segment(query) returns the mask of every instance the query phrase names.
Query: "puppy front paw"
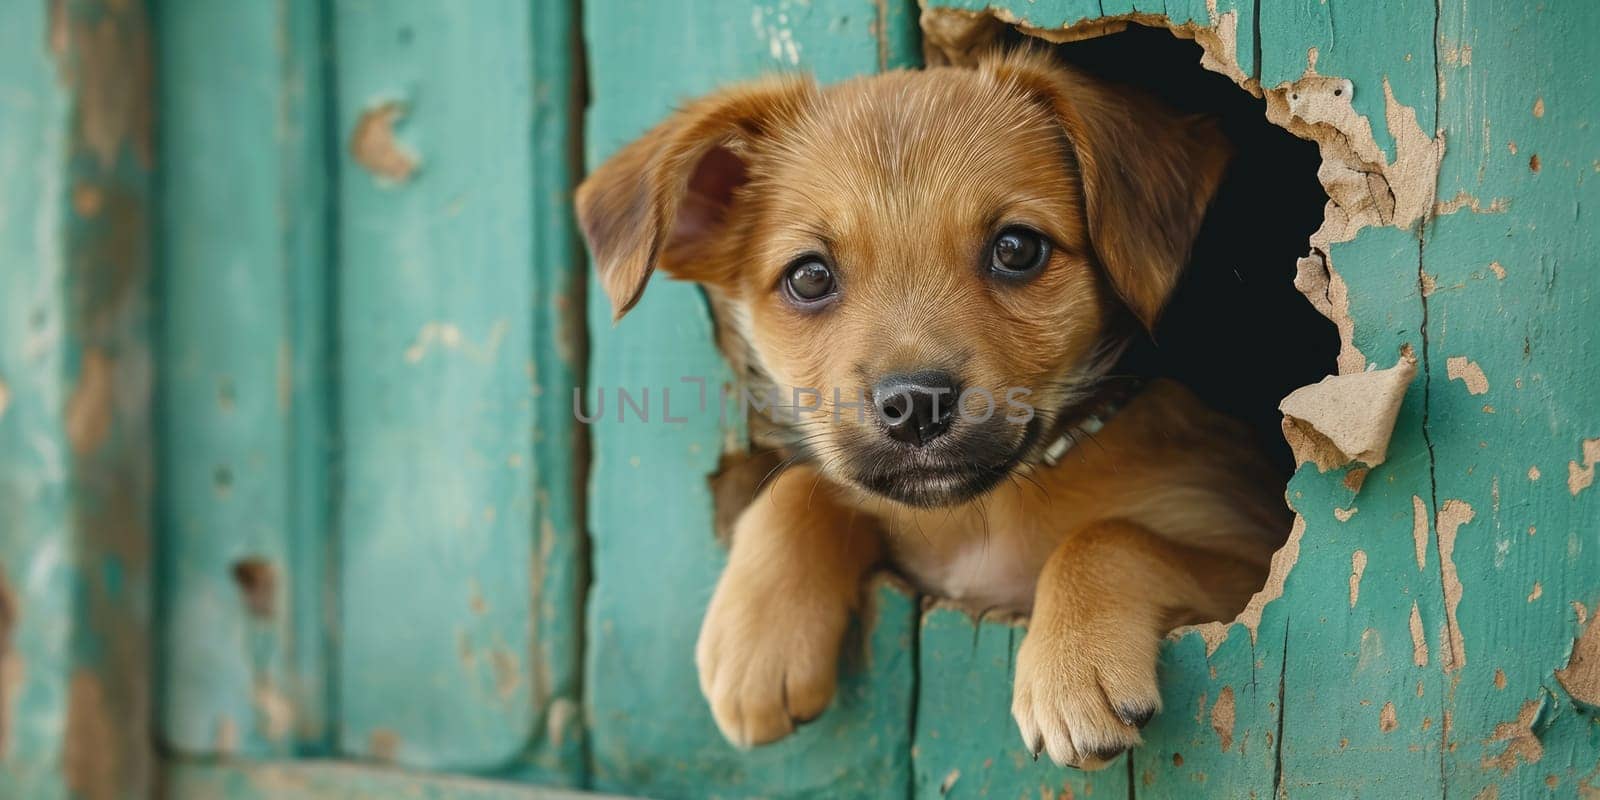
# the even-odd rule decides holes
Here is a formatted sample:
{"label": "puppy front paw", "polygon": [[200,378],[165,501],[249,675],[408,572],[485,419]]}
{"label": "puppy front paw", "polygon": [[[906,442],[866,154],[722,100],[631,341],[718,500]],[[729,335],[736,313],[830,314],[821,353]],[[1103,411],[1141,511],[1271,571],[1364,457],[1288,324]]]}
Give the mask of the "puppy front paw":
{"label": "puppy front paw", "polygon": [[1156,674],[1156,640],[1144,642],[1129,632],[1091,626],[1081,630],[1030,630],[1019,650],[1016,663],[1012,710],[1024,743],[1035,758],[1043,751],[1057,764],[1090,770],[1102,768],[1118,755],[1142,742],[1138,731],[1161,707]]}
{"label": "puppy front paw", "polygon": [[696,659],[701,689],[709,702],[715,721],[725,738],[736,747],[747,748],[776,741],[824,712],[835,692],[839,649],[850,616],[847,606],[812,598],[798,598],[725,574],[710,604],[697,644]]}

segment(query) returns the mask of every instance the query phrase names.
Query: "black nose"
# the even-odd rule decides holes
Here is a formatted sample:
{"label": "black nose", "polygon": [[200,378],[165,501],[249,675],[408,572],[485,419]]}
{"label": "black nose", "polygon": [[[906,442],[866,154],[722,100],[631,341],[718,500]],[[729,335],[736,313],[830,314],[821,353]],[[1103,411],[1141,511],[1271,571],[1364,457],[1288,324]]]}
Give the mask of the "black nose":
{"label": "black nose", "polygon": [[888,375],[873,388],[874,405],[890,436],[895,439],[919,447],[923,446],[947,432],[954,418],[960,390],[954,376],[940,370],[922,370],[915,373]]}

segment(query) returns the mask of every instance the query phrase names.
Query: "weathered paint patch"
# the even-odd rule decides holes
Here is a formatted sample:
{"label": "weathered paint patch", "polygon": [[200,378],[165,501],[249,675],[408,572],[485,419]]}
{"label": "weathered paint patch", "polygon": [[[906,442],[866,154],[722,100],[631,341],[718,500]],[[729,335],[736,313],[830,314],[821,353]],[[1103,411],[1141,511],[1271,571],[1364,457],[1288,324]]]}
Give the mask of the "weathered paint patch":
{"label": "weathered paint patch", "polygon": [[124,146],[129,147],[147,169],[153,161],[153,109],[150,103],[153,70],[148,36],[137,15],[67,13],[64,3],[53,3],[49,39],[64,84],[79,91],[75,137],[96,159],[101,170],[114,170]]}
{"label": "weathered paint patch", "polygon": [[405,115],[405,106],[391,100],[369,109],[361,115],[350,136],[349,150],[355,161],[378,178],[393,182],[407,181],[418,167],[417,156],[399,143],[395,136],[395,126]]}
{"label": "weathered paint patch", "polygon": [[1413,646],[1413,664],[1418,667],[1426,667],[1429,660],[1428,650],[1423,623],[1421,617],[1418,603],[1414,600],[1409,619],[1409,629]]}
{"label": "weathered paint patch", "polygon": [[9,387],[4,379],[0,379],[0,419],[3,419],[9,405],[10,397],[10,392]]}
{"label": "weathered paint patch", "polygon": [[1413,509],[1412,532],[1414,543],[1415,557],[1418,569],[1425,569],[1428,537],[1428,522],[1426,505],[1420,496],[1413,495]]}
{"label": "weathered paint patch", "polygon": [[1497,724],[1491,736],[1485,740],[1485,745],[1506,741],[1505,749],[1497,755],[1485,755],[1482,760],[1483,769],[1497,769],[1503,774],[1508,774],[1519,765],[1537,763],[1543,756],[1543,744],[1531,729],[1543,707],[1543,696],[1524,702],[1516,720]]}
{"label": "weathered paint patch", "polygon": [[93,452],[99,448],[111,429],[112,415],[112,371],[109,359],[99,349],[86,349],[83,353],[77,382],[68,403],[66,414],[66,429],[74,452],[81,455]]}
{"label": "weathered paint patch", "polygon": [[291,733],[295,716],[294,706],[291,701],[275,687],[265,682],[258,682],[252,692],[252,706],[256,712],[257,725],[263,735],[271,741],[281,741]]}
{"label": "weathered paint patch", "polygon": [[275,607],[278,581],[275,567],[268,560],[258,557],[246,557],[235,562],[231,569],[232,578],[239,589],[246,608],[251,615],[259,619],[267,619],[273,616]]}
{"label": "weathered paint patch", "polygon": [[[1301,545],[1306,525],[1304,517],[1297,513],[1288,537],[1283,546],[1272,555],[1268,578],[1262,589],[1254,594],[1244,609],[1234,621],[1249,630],[1252,644],[1257,642],[1259,625],[1266,605],[1272,601],[1282,597],[1288,575],[1299,558]],[[1225,641],[1232,625],[1223,627],[1213,623],[1202,627],[1202,631],[1214,625],[1222,628],[1222,636],[1205,636],[1208,657]]]}
{"label": "weathered paint patch", "polygon": [[1321,473],[1356,461],[1370,467],[1384,463],[1390,438],[1407,389],[1415,376],[1416,360],[1403,354],[1394,367],[1388,369],[1329,376],[1315,384],[1298,389],[1280,401],[1279,409],[1284,415],[1282,429],[1298,463],[1314,463]]}
{"label": "weathered paint patch", "polygon": [[[1570,658],[1565,668],[1555,673],[1558,680],[1575,701],[1600,708],[1600,623],[1587,625],[1574,644]],[[1596,613],[1600,613],[1599,605]]]}
{"label": "weathered paint patch", "polygon": [[368,740],[368,753],[375,759],[386,762],[393,762],[397,757],[400,746],[399,736],[391,730],[379,728],[371,731]]}
{"label": "weathered paint patch", "polygon": [[1396,709],[1392,701],[1385,702],[1380,711],[1379,722],[1379,728],[1381,733],[1387,734],[1392,732],[1398,728],[1398,722]]}
{"label": "weathered paint patch", "polygon": [[1236,720],[1236,703],[1234,689],[1230,686],[1225,686],[1221,691],[1211,711],[1211,726],[1220,738],[1222,750],[1226,752],[1230,749],[1233,742]]}
{"label": "weathered paint patch", "polygon": [[1449,380],[1458,380],[1462,381],[1471,395],[1480,395],[1486,393],[1489,389],[1489,383],[1482,369],[1477,363],[1463,356],[1452,356],[1447,359],[1447,375]]}
{"label": "weathered paint patch", "polygon": [[109,713],[100,679],[90,671],[80,671],[74,674],[70,682],[62,767],[66,785],[81,796],[88,798],[114,798],[118,791],[118,755],[122,750],[116,745],[117,733]]}
{"label": "weathered paint patch", "polygon": [[1600,437],[1583,441],[1581,449],[1582,455],[1582,464],[1577,461],[1569,461],[1567,486],[1574,497],[1594,483],[1597,462],[1600,462]]}
{"label": "weathered paint patch", "polygon": [[1446,670],[1456,670],[1465,665],[1465,649],[1461,631],[1457,618],[1457,608],[1461,600],[1463,590],[1453,557],[1458,528],[1473,519],[1475,512],[1468,503],[1453,498],[1445,501],[1438,514],[1436,525],[1441,568],[1441,576],[1446,602],[1445,606],[1449,649],[1443,663]]}
{"label": "weathered paint patch", "polygon": [[1364,550],[1357,549],[1352,555],[1351,564],[1351,573],[1349,579],[1349,607],[1354,608],[1357,604],[1359,599],[1361,580],[1367,564],[1367,556]]}

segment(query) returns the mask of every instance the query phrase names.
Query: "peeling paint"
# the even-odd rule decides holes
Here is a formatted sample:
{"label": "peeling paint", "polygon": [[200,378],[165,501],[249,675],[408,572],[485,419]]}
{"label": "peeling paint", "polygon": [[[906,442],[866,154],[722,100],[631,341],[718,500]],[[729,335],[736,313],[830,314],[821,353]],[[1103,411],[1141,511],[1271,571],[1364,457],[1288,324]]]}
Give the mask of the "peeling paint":
{"label": "peeling paint", "polygon": [[1412,531],[1414,542],[1415,557],[1418,569],[1425,569],[1428,537],[1428,524],[1427,509],[1423,500],[1418,496],[1414,495],[1412,499],[1413,505]]}
{"label": "peeling paint", "polygon": [[1353,552],[1351,562],[1351,573],[1349,577],[1349,605],[1352,609],[1357,605],[1359,597],[1361,580],[1367,564],[1367,556],[1364,551],[1358,549]]}
{"label": "peeling paint", "polygon": [[1380,732],[1387,734],[1392,732],[1398,728],[1398,722],[1396,709],[1392,701],[1389,701],[1384,703],[1380,711],[1379,722],[1379,726]]}
{"label": "peeling paint", "polygon": [[1384,462],[1395,422],[1406,392],[1415,374],[1416,360],[1403,353],[1396,365],[1388,369],[1330,376],[1315,384],[1297,389],[1279,403],[1279,409],[1284,415],[1282,430],[1299,464],[1314,463],[1321,473],[1357,461],[1371,468]]}
{"label": "peeling paint", "polygon": [[1341,276],[1330,268],[1323,253],[1314,252],[1296,261],[1296,274],[1293,284],[1308,300],[1316,310],[1333,323],[1339,335],[1341,346],[1336,361],[1339,373],[1358,373],[1364,370],[1366,362],[1363,354],[1354,347],[1354,321],[1349,312],[1348,288]]}
{"label": "peeling paint", "polygon": [[1426,667],[1429,660],[1424,628],[1417,602],[1413,601],[1409,622],[1409,626],[1413,647],[1413,664],[1418,667]]}
{"label": "peeling paint", "polygon": [[961,773],[960,769],[953,769],[947,773],[941,782],[939,791],[941,795],[947,795],[961,777]]}
{"label": "peeling paint", "polygon": [[564,742],[569,729],[575,722],[580,721],[581,710],[578,704],[566,697],[557,697],[551,703],[547,712],[546,727],[547,738],[553,748],[560,749]]}
{"label": "peeling paint", "polygon": [[49,39],[63,83],[78,90],[75,138],[94,156],[101,170],[113,170],[125,145],[147,170],[153,162],[153,110],[150,102],[153,70],[148,34],[143,13],[102,13],[89,20],[87,14],[68,13],[63,2],[52,9]]}
{"label": "peeling paint", "polygon": [[378,178],[397,183],[407,181],[418,167],[417,156],[396,141],[394,127],[405,115],[406,109],[401,103],[392,101],[383,103],[364,112],[353,129],[349,142],[349,151],[356,162]]}
{"label": "peeling paint", "polygon": [[288,698],[274,687],[265,683],[257,683],[252,692],[252,703],[256,713],[257,727],[261,734],[271,741],[283,741],[292,730],[295,715],[294,707]]}
{"label": "peeling paint", "polygon": [[10,397],[10,391],[6,382],[0,378],[0,419],[3,419],[8,408]]}
{"label": "peeling paint", "polygon": [[516,657],[503,648],[496,648],[490,652],[490,661],[493,672],[497,695],[502,699],[508,699],[515,693],[521,681],[521,677]]}
{"label": "peeling paint", "polygon": [[[1254,594],[1244,609],[1235,620],[1249,631],[1253,645],[1257,642],[1259,624],[1265,607],[1268,603],[1282,596],[1288,575],[1298,560],[1306,525],[1304,517],[1296,514],[1289,536],[1283,545],[1272,557],[1268,577],[1262,589]],[[1226,638],[1226,629],[1214,647],[1207,639],[1207,656],[1211,655]]]}
{"label": "peeling paint", "polygon": [[68,705],[62,764],[63,776],[68,787],[79,796],[93,800],[116,797],[118,793],[118,759],[122,749],[117,746],[117,733],[105,699],[103,687],[98,677],[88,670],[78,670],[71,678],[68,689]]}
{"label": "peeling paint", "polygon": [[1527,597],[1527,602],[1532,603],[1541,597],[1543,592],[1541,582],[1535,581],[1531,590]]}
{"label": "peeling paint", "polygon": [[1592,485],[1595,479],[1596,465],[1600,460],[1600,438],[1584,440],[1581,447],[1582,457],[1581,467],[1578,461],[1569,461],[1567,485],[1572,496],[1576,496],[1582,491]]}
{"label": "peeling paint", "polygon": [[234,582],[238,586],[246,608],[252,616],[258,619],[267,619],[273,616],[275,606],[278,580],[275,567],[266,559],[258,557],[246,557],[235,562],[230,571]]}
{"label": "peeling paint", "polygon": [[486,338],[481,345],[473,342],[465,336],[459,327],[450,322],[427,322],[422,325],[416,337],[404,352],[404,359],[411,364],[419,363],[436,349],[461,352],[476,361],[486,363],[494,359],[510,330],[509,321],[500,318],[492,325]]}
{"label": "peeling paint", "polygon": [[1543,706],[1542,697],[1524,702],[1516,720],[1497,724],[1491,737],[1484,741],[1485,746],[1503,741],[1508,744],[1500,754],[1494,756],[1484,755],[1481,764],[1484,769],[1497,769],[1503,774],[1508,774],[1519,765],[1537,763],[1543,756],[1543,745],[1533,732],[1532,727]]}
{"label": "peeling paint", "polygon": [[375,759],[386,762],[393,762],[398,754],[400,743],[399,736],[392,730],[380,728],[370,731],[368,742],[369,754]]}
{"label": "peeling paint", "polygon": [[1457,499],[1450,499],[1445,501],[1438,513],[1436,523],[1442,580],[1444,591],[1449,650],[1443,660],[1445,669],[1449,671],[1458,669],[1465,665],[1465,652],[1461,629],[1457,620],[1457,608],[1461,599],[1463,590],[1453,558],[1456,536],[1460,526],[1471,521],[1475,515],[1473,508],[1465,502]]}
{"label": "peeling paint", "polygon": [[100,350],[91,348],[83,351],[78,378],[66,410],[66,429],[73,451],[81,456],[93,452],[103,444],[111,429],[112,415],[112,370],[110,361]]}
{"label": "peeling paint", "polygon": [[1356,507],[1347,508],[1334,508],[1332,511],[1333,516],[1340,522],[1347,522],[1360,510]]}
{"label": "peeling paint", "polygon": [[1449,380],[1458,380],[1462,381],[1471,395],[1480,395],[1488,392],[1489,386],[1486,376],[1478,364],[1463,356],[1452,356],[1447,359],[1447,375]]}
{"label": "peeling paint", "polygon": [[1229,750],[1233,742],[1236,718],[1235,695],[1231,686],[1225,686],[1221,691],[1211,712],[1211,726],[1221,740],[1221,749],[1225,752]]}
{"label": "peeling paint", "polygon": [[[1575,701],[1600,708],[1600,623],[1587,625],[1573,645],[1571,655],[1565,668],[1554,673],[1558,680]],[[1596,613],[1600,613],[1599,605]]]}
{"label": "peeling paint", "polygon": [[[1453,198],[1436,202],[1434,206],[1434,216],[1444,216],[1456,213],[1464,209],[1475,214],[1499,214],[1507,211],[1510,204],[1509,199],[1501,197],[1493,199],[1488,205],[1484,205],[1480,199],[1464,191],[1460,191]],[[1503,272],[1496,272],[1499,277],[1503,277]]]}

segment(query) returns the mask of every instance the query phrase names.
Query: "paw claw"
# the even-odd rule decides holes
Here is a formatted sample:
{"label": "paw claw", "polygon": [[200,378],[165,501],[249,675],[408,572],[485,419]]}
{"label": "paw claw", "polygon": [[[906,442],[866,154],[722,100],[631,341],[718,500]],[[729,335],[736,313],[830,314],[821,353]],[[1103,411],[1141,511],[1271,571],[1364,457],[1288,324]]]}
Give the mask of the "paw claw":
{"label": "paw claw", "polygon": [[1083,770],[1097,770],[1140,743],[1139,727],[1151,720],[1160,702],[1153,640],[1149,642],[1105,632],[1038,628],[1028,634],[1017,656],[1012,713],[1034,758],[1043,750],[1057,764]]}
{"label": "paw claw", "polygon": [[1132,727],[1142,729],[1154,715],[1156,711],[1155,706],[1136,706],[1129,704],[1119,704],[1116,708],[1116,714],[1120,721]]}

